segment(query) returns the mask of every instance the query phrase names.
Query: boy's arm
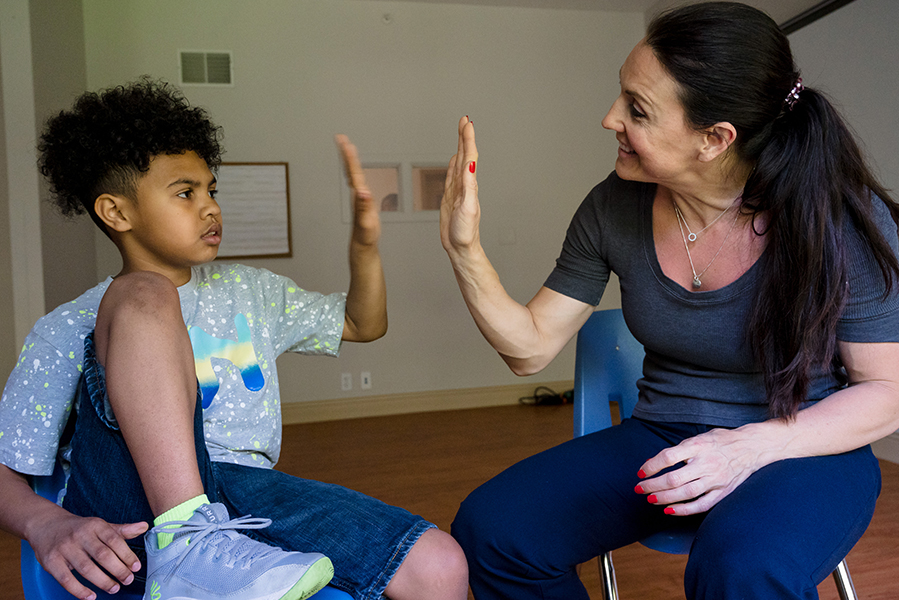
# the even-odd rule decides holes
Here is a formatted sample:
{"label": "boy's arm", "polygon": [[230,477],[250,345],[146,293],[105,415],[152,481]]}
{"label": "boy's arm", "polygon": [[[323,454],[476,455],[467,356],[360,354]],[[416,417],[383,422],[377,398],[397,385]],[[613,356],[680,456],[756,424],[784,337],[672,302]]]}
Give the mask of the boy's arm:
{"label": "boy's arm", "polygon": [[346,314],[342,339],[347,341],[362,342],[372,341],[383,336],[387,330],[386,287],[380,253],[378,247],[381,230],[378,209],[366,184],[355,146],[342,134],[335,138],[341,152],[348,182],[352,191],[353,213],[353,224],[349,252],[351,280],[346,300]]}
{"label": "boy's arm", "polygon": [[148,526],[145,522],[122,525],[110,524],[100,519],[78,517],[35,493],[24,476],[0,463],[0,528],[28,541],[41,565],[73,596],[86,600],[95,598],[95,594],[80,583],[71,571],[75,570],[95,585],[112,593],[118,591],[120,585],[103,572],[100,567],[115,577],[121,584],[128,585],[133,581],[133,573],[140,569],[140,562],[124,541],[145,533]]}

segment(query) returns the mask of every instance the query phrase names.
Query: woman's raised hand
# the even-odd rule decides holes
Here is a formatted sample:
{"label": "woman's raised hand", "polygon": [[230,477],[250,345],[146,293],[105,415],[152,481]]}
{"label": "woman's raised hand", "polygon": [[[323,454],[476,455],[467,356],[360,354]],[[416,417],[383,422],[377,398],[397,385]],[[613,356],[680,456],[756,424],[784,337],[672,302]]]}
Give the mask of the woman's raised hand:
{"label": "woman's raised hand", "polygon": [[479,244],[479,226],[480,212],[476,174],[478,157],[473,124],[467,116],[460,119],[458,130],[458,147],[457,152],[450,161],[447,172],[444,193],[441,204],[440,224],[441,240],[444,248],[452,259],[456,253],[462,252]]}

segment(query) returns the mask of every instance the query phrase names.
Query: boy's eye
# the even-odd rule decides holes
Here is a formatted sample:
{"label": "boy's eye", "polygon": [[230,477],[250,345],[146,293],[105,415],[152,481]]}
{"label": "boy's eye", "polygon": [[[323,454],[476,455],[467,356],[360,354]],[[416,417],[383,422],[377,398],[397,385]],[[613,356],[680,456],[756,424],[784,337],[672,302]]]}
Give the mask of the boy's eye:
{"label": "boy's eye", "polygon": [[186,190],[177,194],[177,196],[185,199],[189,199],[192,195],[192,190]]}
{"label": "boy's eye", "polygon": [[217,189],[213,189],[208,191],[211,198],[215,199],[216,198],[218,194],[218,190]]}

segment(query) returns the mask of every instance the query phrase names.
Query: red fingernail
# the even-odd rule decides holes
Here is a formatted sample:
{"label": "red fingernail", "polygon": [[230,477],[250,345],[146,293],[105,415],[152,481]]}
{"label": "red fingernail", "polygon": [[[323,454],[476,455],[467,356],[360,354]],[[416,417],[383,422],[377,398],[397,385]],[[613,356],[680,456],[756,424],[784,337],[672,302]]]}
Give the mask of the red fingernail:
{"label": "red fingernail", "polygon": [[635,488],[635,492],[638,494],[643,494],[644,492],[642,486],[638,485]]}
{"label": "red fingernail", "polygon": [[654,504],[658,502],[656,495],[652,494],[651,494],[647,497],[647,501],[650,503]]}
{"label": "red fingernail", "polygon": [[641,479],[646,477],[646,474],[642,469],[638,471],[638,477],[641,478]]}
{"label": "red fingernail", "polygon": [[475,173],[476,169],[476,164],[473,160],[469,165],[469,171],[473,174]]}
{"label": "red fingernail", "polygon": [[668,515],[675,515],[675,509],[671,507],[667,507],[664,509],[664,513]]}

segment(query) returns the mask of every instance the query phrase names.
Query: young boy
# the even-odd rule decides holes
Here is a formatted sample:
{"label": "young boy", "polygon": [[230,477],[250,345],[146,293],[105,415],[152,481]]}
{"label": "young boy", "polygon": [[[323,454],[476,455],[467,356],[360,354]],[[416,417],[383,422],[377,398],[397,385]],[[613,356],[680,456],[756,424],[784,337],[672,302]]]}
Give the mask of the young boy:
{"label": "young boy", "polygon": [[[41,170],[50,180],[56,202],[64,214],[87,212],[116,245],[122,256],[123,271],[37,321],[0,399],[0,526],[29,541],[42,565],[73,595],[86,600],[96,597],[73,573],[111,594],[132,583],[143,587],[142,563],[146,562],[145,600],[173,598],[267,600],[306,598],[329,582],[358,598],[418,598],[462,600],[467,597],[467,568],[460,548],[449,536],[415,515],[338,486],[298,479],[272,470],[279,453],[281,429],[276,356],[285,351],[336,356],[342,340],[366,342],[386,333],[386,296],[378,246],[380,223],[353,146],[342,136],[337,137],[354,197],[354,219],[350,247],[351,282],[347,294],[322,295],[305,291],[288,279],[261,269],[213,263],[223,232],[213,172],[220,162],[219,129],[169,85],[144,81],[79,98],[73,109],[50,120],[40,142]],[[50,474],[73,406],[77,412],[70,448],[71,472],[61,507],[36,497],[24,475]],[[233,530],[252,530],[250,538]]]}

